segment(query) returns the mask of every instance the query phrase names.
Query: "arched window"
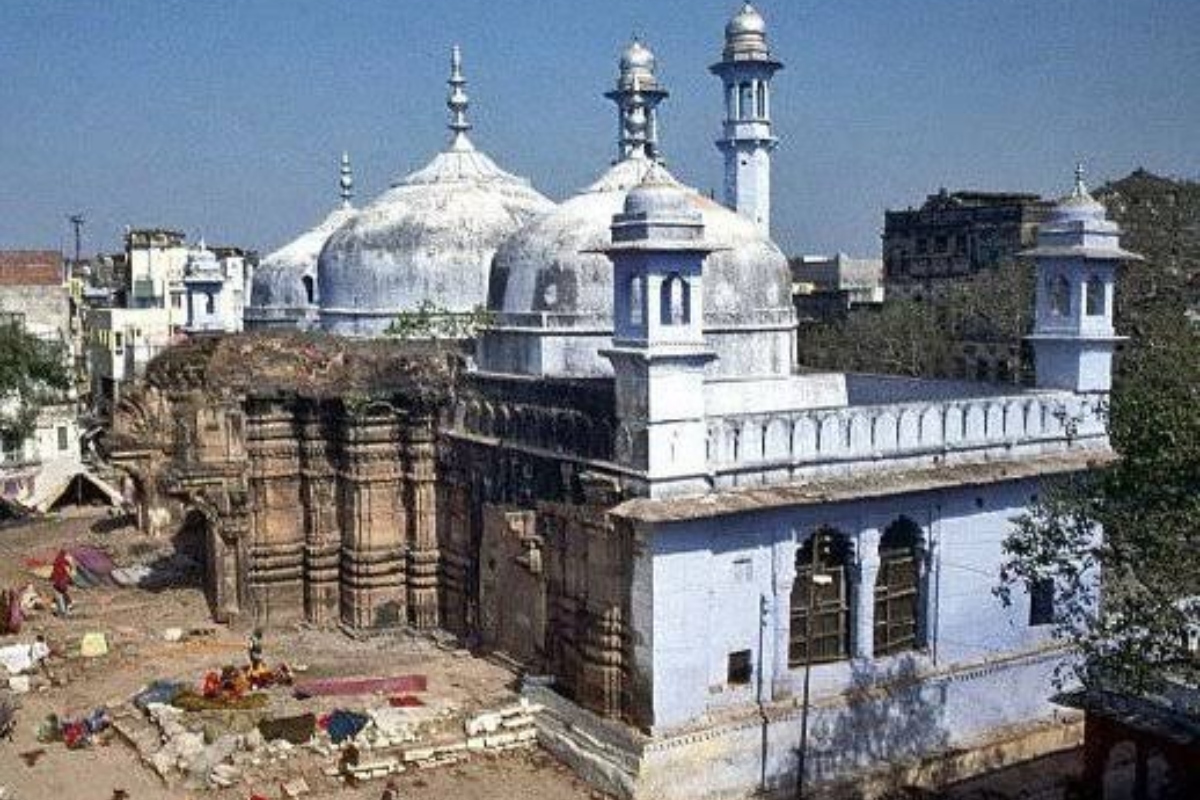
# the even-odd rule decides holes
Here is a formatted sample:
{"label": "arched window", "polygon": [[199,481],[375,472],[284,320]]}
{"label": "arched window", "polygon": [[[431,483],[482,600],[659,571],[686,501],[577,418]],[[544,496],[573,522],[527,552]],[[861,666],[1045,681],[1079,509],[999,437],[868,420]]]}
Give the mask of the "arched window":
{"label": "arched window", "polygon": [[753,83],[749,82],[740,84],[739,91],[739,101],[740,119],[750,119],[753,117],[755,108],[755,100]]}
{"label": "arched window", "polygon": [[310,275],[304,275],[302,281],[306,298],[306,302],[311,306],[314,302],[314,298],[315,294],[313,277]]}
{"label": "arched window", "polygon": [[797,577],[792,589],[790,609],[789,666],[796,667],[808,664],[824,663],[847,659],[849,655],[850,618],[846,574],[849,553],[848,540],[834,529],[822,528],[813,533],[798,551],[796,558]]}
{"label": "arched window", "polygon": [[1106,288],[1104,283],[1099,276],[1092,276],[1088,281],[1086,285],[1086,314],[1089,316],[1104,316],[1106,309]]}
{"label": "arched window", "polygon": [[638,275],[630,279],[628,295],[629,309],[629,323],[633,325],[642,325],[644,318],[644,276]]}
{"label": "arched window", "polygon": [[205,293],[205,302],[206,314],[212,315],[215,310],[215,299],[213,293]]}
{"label": "arched window", "polygon": [[686,281],[676,273],[672,273],[661,285],[660,294],[660,321],[662,325],[673,325],[688,324],[690,320],[690,299]]}
{"label": "arched window", "polygon": [[907,517],[901,517],[886,528],[879,545],[880,564],[874,589],[875,599],[873,652],[876,657],[918,648],[918,626],[920,603],[919,543],[921,534],[919,526]]}
{"label": "arched window", "polygon": [[1050,308],[1053,313],[1059,316],[1069,316],[1071,312],[1071,289],[1070,284],[1066,277],[1061,275],[1051,279],[1049,289]]}
{"label": "arched window", "polygon": [[765,82],[759,82],[757,85],[757,118],[764,119],[768,117],[767,104],[767,87]]}

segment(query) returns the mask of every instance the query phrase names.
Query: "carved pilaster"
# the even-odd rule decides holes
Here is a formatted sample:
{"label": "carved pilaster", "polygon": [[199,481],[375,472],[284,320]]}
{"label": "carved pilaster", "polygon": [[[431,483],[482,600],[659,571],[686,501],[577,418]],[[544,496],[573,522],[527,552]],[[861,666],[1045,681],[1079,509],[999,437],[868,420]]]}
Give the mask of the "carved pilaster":
{"label": "carved pilaster", "polygon": [[339,566],[341,551],[341,537],[338,518],[335,464],[332,459],[333,444],[329,441],[330,427],[320,405],[308,402],[302,410],[299,422],[300,435],[301,490],[304,513],[304,599],[306,619],[315,624],[328,624],[337,621],[339,602]]}
{"label": "carved pilaster", "polygon": [[303,592],[304,528],[300,487],[299,445],[296,439],[292,413],[284,404],[262,402],[251,405],[246,422],[246,449],[249,461],[249,490],[251,499],[250,535],[246,547],[248,558],[247,583],[256,619],[260,624],[293,622],[303,618],[304,607]]}
{"label": "carved pilaster", "polygon": [[431,628],[439,626],[437,516],[436,465],[434,419],[428,416],[413,416],[404,430],[408,518],[410,529],[407,558],[408,620],[415,628]]}
{"label": "carved pilaster", "polygon": [[618,606],[610,605],[598,613],[590,615],[590,622],[581,651],[581,672],[579,678],[578,700],[582,705],[607,716],[618,716],[621,711],[622,694],[624,686],[624,644],[625,630],[622,612]]}
{"label": "carved pilaster", "polygon": [[347,415],[343,421],[342,465],[339,475],[339,507],[341,511],[341,618],[344,623],[353,628],[386,627],[404,624],[407,618],[403,532],[407,526],[401,486],[402,475],[398,467],[398,440],[395,413],[377,412]]}

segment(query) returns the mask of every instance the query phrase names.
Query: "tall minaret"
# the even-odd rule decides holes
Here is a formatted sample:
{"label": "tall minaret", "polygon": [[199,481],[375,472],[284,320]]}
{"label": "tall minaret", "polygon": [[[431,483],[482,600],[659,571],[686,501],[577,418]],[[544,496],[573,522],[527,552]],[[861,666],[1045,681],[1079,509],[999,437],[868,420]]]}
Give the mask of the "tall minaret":
{"label": "tall minaret", "polygon": [[451,54],[451,65],[450,76],[448,80],[449,90],[447,105],[451,113],[450,129],[452,133],[451,150],[472,150],[473,146],[466,134],[472,127],[467,118],[467,112],[469,105],[469,98],[465,90],[467,82],[463,74],[461,51],[459,45],[454,45]]}
{"label": "tall minaret", "polygon": [[352,201],[354,194],[354,182],[352,169],[349,154],[344,151],[341,157],[339,181],[339,186],[342,209],[348,209],[352,208]]}
{"label": "tall minaret", "polygon": [[1141,260],[1141,256],[1121,249],[1119,226],[1107,219],[1104,207],[1090,195],[1083,179],[1082,165],[1076,171],[1074,190],[1056,204],[1048,219],[1040,226],[1036,247],[1020,254],[1035,259],[1037,288],[1034,330],[1027,338],[1034,350],[1037,387],[1084,393],[1105,393],[1111,389],[1111,359],[1116,344],[1124,338],[1116,335],[1113,323],[1116,269],[1122,261]]}
{"label": "tall minaret", "polygon": [[660,160],[657,105],[670,94],[657,80],[655,55],[636,36],[622,54],[620,61],[620,71],[615,89],[605,94],[617,104],[618,138],[618,161],[633,157],[644,157],[654,160]]}
{"label": "tall minaret", "polygon": [[777,141],[772,133],[770,95],[770,84],[773,74],[784,66],[772,57],[767,43],[765,21],[751,3],[747,2],[726,26],[723,59],[710,68],[724,83],[726,111],[722,137],[716,144],[725,156],[725,178],[724,201],[727,206],[753,221],[766,233],[770,232],[771,178],[770,158]]}

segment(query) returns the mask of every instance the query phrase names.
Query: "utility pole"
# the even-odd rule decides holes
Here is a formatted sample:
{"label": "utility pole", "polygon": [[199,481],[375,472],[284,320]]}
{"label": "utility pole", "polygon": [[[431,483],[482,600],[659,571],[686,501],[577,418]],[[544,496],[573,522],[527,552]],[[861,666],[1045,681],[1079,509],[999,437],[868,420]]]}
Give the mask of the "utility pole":
{"label": "utility pole", "polygon": [[79,269],[79,265],[81,261],[82,247],[82,229],[85,223],[85,218],[82,213],[76,213],[68,217],[70,223],[73,229],[74,237],[74,256],[72,274]]}
{"label": "utility pole", "polygon": [[821,585],[828,585],[833,582],[830,576],[817,573],[821,555],[828,546],[827,535],[820,531],[812,533],[808,594],[805,621],[805,653],[801,716],[801,728],[798,759],[798,770],[796,788],[796,799],[802,800],[804,796],[804,786],[807,755],[808,722],[810,699],[810,684],[813,648],[812,643],[813,621],[816,599],[816,586]]}

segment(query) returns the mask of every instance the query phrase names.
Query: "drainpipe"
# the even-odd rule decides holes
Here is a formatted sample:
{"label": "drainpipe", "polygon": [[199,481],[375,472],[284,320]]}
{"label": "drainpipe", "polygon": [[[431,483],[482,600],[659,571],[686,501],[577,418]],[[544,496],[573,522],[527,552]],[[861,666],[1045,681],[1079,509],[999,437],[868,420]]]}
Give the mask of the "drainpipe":
{"label": "drainpipe", "polygon": [[758,662],[755,666],[757,703],[760,719],[760,759],[761,763],[760,778],[760,791],[765,794],[768,788],[768,718],[765,708],[765,694],[764,667],[766,662],[764,653],[765,631],[770,615],[770,604],[766,595],[760,593],[759,602],[758,643]]}

